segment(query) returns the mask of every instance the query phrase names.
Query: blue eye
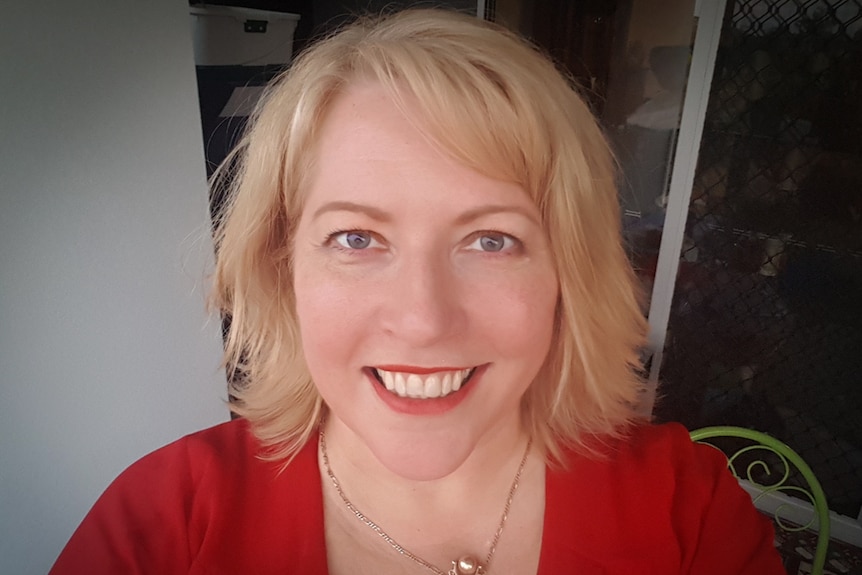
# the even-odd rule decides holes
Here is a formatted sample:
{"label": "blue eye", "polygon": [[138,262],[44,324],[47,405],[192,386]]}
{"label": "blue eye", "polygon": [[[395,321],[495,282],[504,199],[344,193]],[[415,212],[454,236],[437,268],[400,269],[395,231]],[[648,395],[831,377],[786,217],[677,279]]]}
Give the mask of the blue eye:
{"label": "blue eye", "polygon": [[514,248],[517,244],[517,240],[506,234],[495,232],[484,232],[468,247],[471,249],[476,249],[481,251],[490,253],[501,252]]}
{"label": "blue eye", "polygon": [[481,237],[479,240],[480,245],[484,251],[493,252],[501,251],[505,245],[505,238],[500,235],[487,235]]}
{"label": "blue eye", "polygon": [[331,237],[334,241],[338,243],[341,247],[352,250],[363,250],[371,246],[375,241],[371,234],[369,232],[361,231],[349,231],[333,234]]}

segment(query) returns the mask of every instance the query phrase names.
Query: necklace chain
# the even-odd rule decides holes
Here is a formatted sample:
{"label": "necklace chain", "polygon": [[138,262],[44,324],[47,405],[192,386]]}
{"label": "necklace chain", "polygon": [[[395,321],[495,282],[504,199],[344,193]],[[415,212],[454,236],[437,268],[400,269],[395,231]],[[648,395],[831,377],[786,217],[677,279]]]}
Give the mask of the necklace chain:
{"label": "necklace chain", "polygon": [[[372,530],[402,556],[406,557],[437,575],[456,575],[460,573],[457,564],[459,560],[453,561],[451,569],[447,571],[442,570],[405,548],[384,531],[381,527],[356,507],[345,494],[337,478],[331,468],[327,451],[325,434],[322,425],[319,432],[319,440],[322,460],[325,470],[337,493],[349,511],[360,521]],[[489,548],[484,564],[478,564],[473,572],[477,575],[487,575],[487,573],[506,523],[512,502],[519,485],[520,478],[526,463],[532,442],[532,436],[528,442],[510,488],[500,521]]]}

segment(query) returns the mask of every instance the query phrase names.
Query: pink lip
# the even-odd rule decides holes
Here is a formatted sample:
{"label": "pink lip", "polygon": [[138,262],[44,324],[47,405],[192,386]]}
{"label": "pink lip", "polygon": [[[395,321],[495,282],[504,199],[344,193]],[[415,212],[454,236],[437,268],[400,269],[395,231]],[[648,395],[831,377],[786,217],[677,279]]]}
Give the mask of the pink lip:
{"label": "pink lip", "polygon": [[[441,398],[427,399],[404,398],[390,392],[379,382],[370,370],[366,370],[366,375],[369,379],[372,386],[380,399],[388,408],[397,413],[408,415],[421,415],[430,416],[444,414],[454,409],[466,400],[471,395],[474,388],[480,384],[480,380],[487,368],[487,364],[477,368],[468,385],[458,391]],[[380,366],[381,369],[404,372],[404,366]],[[460,368],[434,368],[434,370],[425,373],[436,371],[453,371]],[[410,373],[424,373],[413,371],[406,371]]]}

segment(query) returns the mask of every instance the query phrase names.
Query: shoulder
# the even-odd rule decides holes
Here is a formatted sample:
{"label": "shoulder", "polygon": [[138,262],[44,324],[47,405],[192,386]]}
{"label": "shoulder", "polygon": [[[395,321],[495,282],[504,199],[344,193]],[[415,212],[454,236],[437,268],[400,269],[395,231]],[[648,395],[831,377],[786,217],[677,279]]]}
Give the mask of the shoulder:
{"label": "shoulder", "polygon": [[549,470],[546,483],[546,533],[552,532],[561,549],[603,566],[609,572],[716,573],[780,573],[780,563],[774,550],[771,524],[754,509],[750,499],[727,469],[725,456],[714,448],[693,443],[687,430],[679,424],[638,425],[619,438],[593,438],[591,445],[599,456],[570,453],[566,469]]}
{"label": "shoulder", "polygon": [[625,498],[630,492],[634,498],[648,488],[652,493],[651,501],[670,500],[682,494],[707,496],[713,482],[727,475],[725,457],[715,449],[693,443],[687,430],[681,424],[670,423],[661,425],[643,424],[631,427],[621,437],[594,437],[587,443],[595,455],[571,452],[566,455],[566,469],[553,471],[552,478],[563,483],[586,484],[596,485],[590,489],[601,489],[600,485],[605,485],[607,490],[613,490],[616,499]]}
{"label": "shoulder", "polygon": [[130,466],[120,477],[137,474],[151,470],[164,473],[166,464],[170,468],[176,465],[186,466],[194,479],[207,472],[229,471],[249,465],[254,465],[258,458],[260,448],[246,421],[241,419],[236,419],[185,436],[145,456]]}
{"label": "shoulder", "polygon": [[318,478],[315,442],[308,442],[290,463],[265,459],[263,449],[246,420],[237,419],[183,437],[147,455],[133,464],[118,477],[104,494],[103,498],[117,497],[124,498],[134,493],[135,501],[143,502],[145,506],[158,506],[187,513],[188,524],[194,527],[196,520],[210,525],[221,518],[228,520],[228,513],[233,514],[233,521],[239,520],[245,515],[272,507],[273,502],[282,501],[285,493],[292,495],[298,490],[306,489]]}
{"label": "shoulder", "polygon": [[726,465],[726,458],[716,449],[693,442],[687,429],[679,423],[649,424],[632,425],[618,436],[596,436],[588,438],[584,443],[587,447],[580,451],[572,449],[563,454],[563,467],[568,470],[576,469],[582,472],[590,471],[599,472],[603,471],[616,473],[630,471],[639,475],[672,472],[677,469],[684,472],[691,469],[690,464],[694,461],[698,461],[708,470],[723,469]]}
{"label": "shoulder", "polygon": [[[627,514],[655,517],[657,513],[666,516],[673,515],[675,521],[696,524],[713,508],[717,497],[733,499],[735,503],[751,507],[750,499],[727,468],[727,457],[715,448],[693,442],[686,428],[676,422],[658,425],[645,424],[632,427],[622,437],[608,438],[596,438],[598,455],[594,457],[572,453],[568,468],[554,474],[555,484],[562,489],[576,485],[578,491],[592,493],[594,502],[599,502],[606,509],[610,506],[624,508]],[[651,519],[646,519],[642,527],[648,528]]]}
{"label": "shoulder", "polygon": [[240,419],[236,419],[223,423],[189,434],[151,452],[129,466],[126,472],[155,464],[177,459],[192,460],[203,462],[222,457],[229,457],[233,459],[240,459],[250,451],[255,449],[252,435],[247,422]]}
{"label": "shoulder", "polygon": [[102,498],[131,488],[142,489],[144,494],[158,486],[158,492],[162,497],[170,490],[191,490],[197,488],[203,481],[226,480],[233,475],[246,473],[261,465],[258,445],[246,422],[242,420],[233,420],[182,437],[144,456],[125,469],[109,486]]}
{"label": "shoulder", "polygon": [[653,456],[660,453],[670,456],[674,455],[678,456],[690,453],[694,445],[690,437],[689,431],[681,424],[673,423],[635,425],[626,430],[621,437],[605,441],[605,453],[613,458],[627,457],[637,459],[646,452]]}
{"label": "shoulder", "polygon": [[[147,455],[130,466],[103,493],[70,540],[51,574],[80,573],[160,573],[165,574],[197,572],[216,573],[242,572],[241,565],[283,565],[296,560],[289,545],[272,545],[273,534],[290,535],[304,548],[314,549],[322,512],[315,442],[309,442],[286,468],[278,461],[267,461],[261,458],[261,448],[245,420],[235,420],[181,438]],[[312,526],[309,536],[302,529]]]}

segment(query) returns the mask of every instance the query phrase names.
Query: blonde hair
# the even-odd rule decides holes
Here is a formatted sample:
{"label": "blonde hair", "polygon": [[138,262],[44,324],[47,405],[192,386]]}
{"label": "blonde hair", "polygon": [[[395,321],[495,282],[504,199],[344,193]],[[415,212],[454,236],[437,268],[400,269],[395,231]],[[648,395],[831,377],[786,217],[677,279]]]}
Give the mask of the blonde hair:
{"label": "blonde hair", "polygon": [[634,277],[621,244],[620,219],[612,155],[596,121],[575,88],[544,56],[524,41],[501,28],[464,15],[440,10],[409,10],[388,16],[360,20],[309,49],[270,87],[238,149],[213,180],[215,185],[228,186],[229,199],[224,216],[217,222],[217,260],[213,302],[230,319],[224,359],[232,378],[233,411],[248,420],[273,459],[290,458],[309,439],[325,410],[303,359],[292,287],[291,238],[301,211],[314,145],[330,100],[352,82],[374,80],[400,104],[409,94],[417,122],[434,143],[467,166],[489,176],[522,185],[539,207],[554,256],[560,287],[554,342],[544,366],[523,398],[524,423],[552,459],[559,459],[562,448],[584,448],[587,436],[621,433],[636,417],[636,406],[642,386],[639,355],[646,329]]}

